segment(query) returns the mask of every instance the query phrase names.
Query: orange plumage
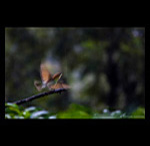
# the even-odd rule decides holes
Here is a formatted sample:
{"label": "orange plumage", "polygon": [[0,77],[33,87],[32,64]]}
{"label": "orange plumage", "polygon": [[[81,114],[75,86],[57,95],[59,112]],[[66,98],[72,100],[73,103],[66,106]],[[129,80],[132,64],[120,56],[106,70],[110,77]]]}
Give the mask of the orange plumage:
{"label": "orange plumage", "polygon": [[62,73],[60,72],[56,73],[52,76],[52,78],[54,81],[55,79],[60,77]]}
{"label": "orange plumage", "polygon": [[58,84],[48,86],[49,89],[58,89],[62,88],[65,89],[69,89],[71,87],[69,85],[62,83],[56,83]]}
{"label": "orange plumage", "polygon": [[41,64],[40,69],[41,77],[43,84],[47,84],[52,78],[52,77],[50,73],[44,64]]}

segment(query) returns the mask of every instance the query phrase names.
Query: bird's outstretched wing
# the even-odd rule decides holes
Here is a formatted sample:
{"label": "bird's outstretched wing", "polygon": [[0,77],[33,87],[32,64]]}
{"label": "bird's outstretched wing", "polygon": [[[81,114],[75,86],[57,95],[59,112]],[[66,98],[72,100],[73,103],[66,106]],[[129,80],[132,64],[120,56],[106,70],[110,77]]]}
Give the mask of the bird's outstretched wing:
{"label": "bird's outstretched wing", "polygon": [[47,84],[51,79],[52,81],[52,77],[46,66],[43,64],[42,63],[40,67],[40,71],[42,82],[43,84]]}
{"label": "bird's outstretched wing", "polygon": [[62,83],[58,83],[53,85],[48,86],[49,89],[60,89],[61,88],[66,89],[70,89],[70,86],[66,84]]}

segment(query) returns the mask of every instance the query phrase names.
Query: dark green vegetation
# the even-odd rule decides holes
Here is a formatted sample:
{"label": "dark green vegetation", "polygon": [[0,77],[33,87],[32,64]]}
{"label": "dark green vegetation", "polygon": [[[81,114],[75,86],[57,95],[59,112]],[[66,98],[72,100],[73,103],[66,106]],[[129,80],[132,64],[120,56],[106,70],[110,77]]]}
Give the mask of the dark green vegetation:
{"label": "dark green vegetation", "polygon": [[8,119],[111,119],[116,118],[118,119],[129,118],[144,119],[145,117],[145,109],[140,107],[132,112],[133,113],[127,114],[119,110],[114,111],[110,112],[109,110],[105,109],[103,111],[99,112],[94,111],[87,107],[76,104],[70,104],[69,108],[66,110],[61,112],[55,113],[38,108],[33,106],[26,108],[25,108],[21,106],[17,106],[16,104],[6,103],[7,108],[5,110],[5,118]]}
{"label": "dark green vegetation", "polygon": [[[5,101],[10,103],[39,93],[34,86],[34,80],[40,80],[40,74],[39,70],[41,61],[47,61],[52,74],[61,71],[63,74],[62,81],[72,87],[66,93],[51,95],[37,99],[22,106],[14,108],[19,112],[15,114],[18,118],[24,117],[23,113],[29,108],[30,109],[27,113],[26,117],[30,118],[33,112],[45,109],[48,113],[41,112],[42,116],[54,115],[58,118],[70,117],[89,118],[105,118],[109,117],[114,118],[120,117],[129,118],[127,117],[134,118],[141,116],[141,111],[144,111],[145,105],[145,28],[6,28],[5,33]],[[11,108],[6,110],[7,116],[14,117],[9,114],[12,113]],[[105,113],[101,112],[105,109],[112,112]],[[117,116],[112,116],[115,111],[117,111]],[[87,111],[82,107],[88,107],[89,111]],[[80,105],[75,107],[71,104]],[[34,109],[30,108],[28,107],[34,107]],[[42,109],[38,109],[39,106]]]}

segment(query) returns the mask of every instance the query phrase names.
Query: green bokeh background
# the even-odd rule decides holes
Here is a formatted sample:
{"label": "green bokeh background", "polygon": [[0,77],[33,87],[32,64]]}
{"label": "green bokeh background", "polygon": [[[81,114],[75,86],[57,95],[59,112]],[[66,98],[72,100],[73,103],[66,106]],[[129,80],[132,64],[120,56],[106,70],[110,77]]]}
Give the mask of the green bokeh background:
{"label": "green bokeh background", "polygon": [[52,112],[62,112],[70,108],[70,105],[77,104],[89,107],[92,111],[100,111],[104,109],[114,110],[125,110],[130,112],[138,107],[145,107],[145,28],[69,28],[38,28],[5,28],[5,102],[11,102],[25,98],[39,93],[33,85],[34,80],[40,80],[40,62],[47,62],[52,74],[56,73],[58,71],[62,71],[63,74],[62,81],[70,85],[71,89],[67,92],[61,94],[50,95],[30,102],[23,105],[25,107],[36,106]]}

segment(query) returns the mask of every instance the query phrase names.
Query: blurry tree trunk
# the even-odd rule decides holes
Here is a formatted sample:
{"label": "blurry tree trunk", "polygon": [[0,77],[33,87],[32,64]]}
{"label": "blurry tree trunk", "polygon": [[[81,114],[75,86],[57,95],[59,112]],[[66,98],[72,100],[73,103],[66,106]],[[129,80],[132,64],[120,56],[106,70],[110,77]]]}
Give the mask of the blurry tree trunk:
{"label": "blurry tree trunk", "polygon": [[[106,72],[110,86],[110,91],[108,95],[108,98],[107,103],[110,108],[114,108],[114,106],[115,106],[118,94],[117,92],[119,84],[119,71],[118,64],[119,63],[115,62],[114,58],[113,58],[115,53],[119,48],[119,46],[122,34],[124,30],[122,29],[113,29],[112,33],[109,34],[111,34],[110,39],[110,45],[107,49],[108,59],[108,64],[106,70]],[[117,37],[114,37],[115,36]]]}
{"label": "blurry tree trunk", "polygon": [[[106,73],[107,75],[110,86],[110,91],[108,97],[108,103],[109,107],[113,107],[115,105],[117,96],[117,90],[119,82],[118,75],[118,68],[117,64],[113,61],[112,57],[114,53],[114,52],[115,51],[111,50],[111,46],[108,50],[108,64]],[[117,44],[112,45],[115,47],[116,45]]]}

